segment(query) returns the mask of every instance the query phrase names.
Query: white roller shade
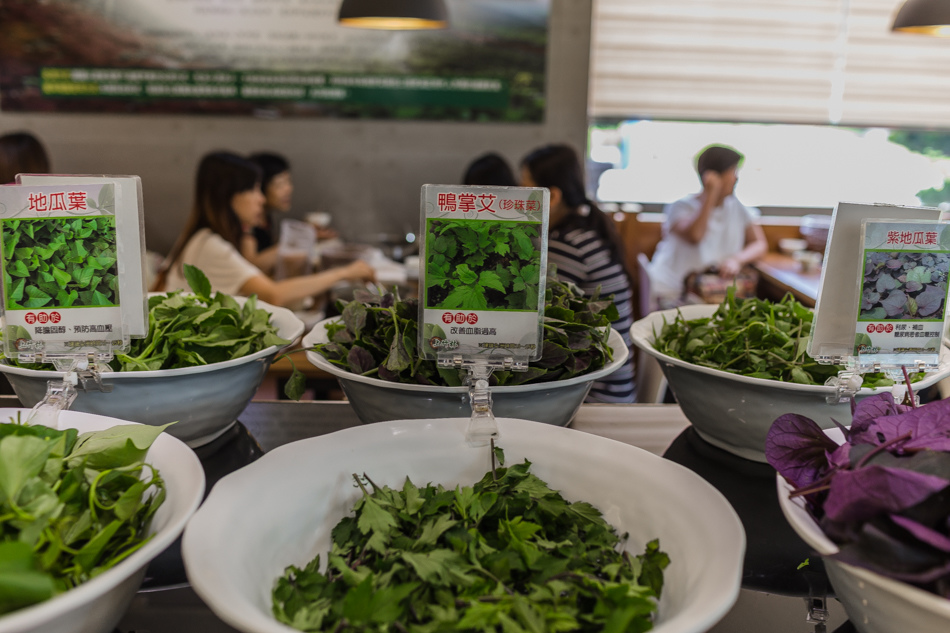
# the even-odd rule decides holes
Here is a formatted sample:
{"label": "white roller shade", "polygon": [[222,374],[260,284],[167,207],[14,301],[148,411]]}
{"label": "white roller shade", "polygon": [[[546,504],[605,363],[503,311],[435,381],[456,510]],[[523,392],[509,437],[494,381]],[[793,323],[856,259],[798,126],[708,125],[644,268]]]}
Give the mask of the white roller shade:
{"label": "white roller shade", "polygon": [[950,126],[950,41],[890,32],[890,24],[901,0],[595,0],[594,5],[589,105],[592,117],[752,121],[894,126]]}

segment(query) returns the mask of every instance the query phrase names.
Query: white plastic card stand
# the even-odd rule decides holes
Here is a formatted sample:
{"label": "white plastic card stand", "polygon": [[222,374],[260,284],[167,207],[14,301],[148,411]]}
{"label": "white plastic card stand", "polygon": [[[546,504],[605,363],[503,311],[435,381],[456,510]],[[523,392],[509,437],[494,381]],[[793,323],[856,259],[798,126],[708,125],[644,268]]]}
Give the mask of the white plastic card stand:
{"label": "white plastic card stand", "polygon": [[[0,312],[4,357],[26,363],[52,363],[57,370],[67,372],[62,381],[49,381],[46,397],[34,407],[30,422],[56,427],[59,411],[69,407],[77,395],[76,388],[106,390],[99,375],[116,352],[128,351],[130,338],[134,333],[141,338],[147,331],[147,305],[144,293],[144,258],[122,258],[131,252],[144,254],[141,206],[131,197],[132,207],[117,205],[117,185],[112,182],[92,182],[93,178],[60,176],[57,184],[0,186],[0,235],[3,245],[0,261],[3,276]],[[137,290],[126,295],[124,288]]]}
{"label": "white plastic card stand", "polygon": [[499,436],[493,413],[489,379],[493,370],[526,371],[529,363],[542,357],[549,206],[549,191],[543,188],[423,185],[421,194],[420,321],[418,349],[422,358],[435,359],[440,367],[466,369],[472,414],[465,437],[470,446],[483,446]]}
{"label": "white plastic card stand", "polygon": [[845,369],[828,383],[836,387],[836,393],[827,399],[832,403],[846,401],[860,389],[864,373],[883,372],[900,386],[904,381],[903,372],[927,372],[938,368],[941,342],[947,323],[948,269],[950,265],[950,226],[939,221],[939,209],[874,204],[840,203],[835,208],[825,253],[808,354],[821,363],[844,365]]}

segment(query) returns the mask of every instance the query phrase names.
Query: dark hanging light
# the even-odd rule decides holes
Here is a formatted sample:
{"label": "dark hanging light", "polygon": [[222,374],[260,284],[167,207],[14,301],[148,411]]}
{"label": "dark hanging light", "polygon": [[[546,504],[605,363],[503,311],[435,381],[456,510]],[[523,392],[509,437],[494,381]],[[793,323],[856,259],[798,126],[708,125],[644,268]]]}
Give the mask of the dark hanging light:
{"label": "dark hanging light", "polygon": [[408,30],[439,29],[448,27],[448,18],[444,0],[343,0],[338,15],[338,20],[341,25],[359,28],[394,30]]}
{"label": "dark hanging light", "polygon": [[906,0],[896,15],[892,28],[893,31],[914,33],[942,37],[950,37],[950,0]]}

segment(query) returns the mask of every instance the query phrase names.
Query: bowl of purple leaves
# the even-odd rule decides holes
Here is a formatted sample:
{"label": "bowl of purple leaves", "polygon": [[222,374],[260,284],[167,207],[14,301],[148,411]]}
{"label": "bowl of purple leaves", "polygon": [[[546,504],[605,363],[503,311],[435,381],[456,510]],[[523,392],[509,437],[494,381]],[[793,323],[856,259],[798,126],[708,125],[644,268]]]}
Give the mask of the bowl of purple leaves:
{"label": "bowl of purple leaves", "polygon": [[778,499],[784,514],[798,535],[822,556],[834,591],[859,633],[916,632],[950,630],[950,400],[939,400],[920,406],[896,404],[890,393],[882,393],[853,404],[851,426],[822,430],[815,421],[793,412],[775,419],[766,440],[766,457],[777,472]]}

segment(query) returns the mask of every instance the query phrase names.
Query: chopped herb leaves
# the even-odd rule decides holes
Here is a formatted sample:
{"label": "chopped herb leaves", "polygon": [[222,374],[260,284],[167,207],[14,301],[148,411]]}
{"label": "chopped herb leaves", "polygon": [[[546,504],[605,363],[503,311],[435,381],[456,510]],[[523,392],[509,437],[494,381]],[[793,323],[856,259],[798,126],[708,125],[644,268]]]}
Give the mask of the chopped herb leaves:
{"label": "chopped herb leaves", "polygon": [[625,541],[589,503],[570,503],[530,472],[530,461],[490,472],[471,487],[416,486],[407,479],[401,490],[377,486],[366,477],[355,477],[363,493],[354,508],[354,515],[346,517],[332,529],[332,547],[322,571],[320,555],[301,568],[291,565],[278,580],[272,594],[272,611],[279,621],[303,631],[430,633],[456,631],[527,631],[640,632],[650,630],[669,560],[655,539],[647,544],[643,553],[634,557],[622,550]]}

